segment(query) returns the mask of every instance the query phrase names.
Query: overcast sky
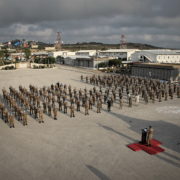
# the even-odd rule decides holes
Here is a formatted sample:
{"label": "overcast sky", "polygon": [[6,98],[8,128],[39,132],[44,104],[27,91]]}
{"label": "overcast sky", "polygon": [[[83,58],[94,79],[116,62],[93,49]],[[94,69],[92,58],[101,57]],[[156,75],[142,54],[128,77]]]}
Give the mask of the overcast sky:
{"label": "overcast sky", "polygon": [[15,39],[17,38],[31,40],[38,40],[48,42],[54,42],[56,39],[56,32],[58,31],[62,32],[62,38],[64,43],[89,42],[94,41],[108,43],[119,43],[121,34],[125,35],[128,42],[145,43],[165,47],[180,48],[180,0],[102,0],[0,0],[0,42]]}

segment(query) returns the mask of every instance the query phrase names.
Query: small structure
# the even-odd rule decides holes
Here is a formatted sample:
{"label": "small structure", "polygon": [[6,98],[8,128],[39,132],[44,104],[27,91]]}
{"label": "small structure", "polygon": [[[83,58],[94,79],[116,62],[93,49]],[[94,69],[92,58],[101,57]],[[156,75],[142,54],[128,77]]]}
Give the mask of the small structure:
{"label": "small structure", "polygon": [[36,58],[34,57],[45,58],[49,56],[48,52],[44,51],[39,51],[37,52],[33,52],[31,55],[32,59]]}
{"label": "small structure", "polygon": [[56,50],[55,47],[45,47],[45,51],[52,52],[50,51],[55,51]]}
{"label": "small structure", "polygon": [[65,56],[57,57],[56,60],[57,63],[62,64],[73,66],[89,68],[96,69],[94,68],[98,68],[98,64],[104,62],[106,62],[110,60],[115,59],[113,58],[105,57],[103,58],[87,56],[79,55],[72,55],[70,56]]}

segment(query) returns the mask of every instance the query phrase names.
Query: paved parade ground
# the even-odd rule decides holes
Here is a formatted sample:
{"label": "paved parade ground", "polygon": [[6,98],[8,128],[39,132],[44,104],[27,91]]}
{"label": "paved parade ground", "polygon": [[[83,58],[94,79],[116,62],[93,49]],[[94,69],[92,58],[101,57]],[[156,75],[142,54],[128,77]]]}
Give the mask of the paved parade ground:
{"label": "paved parade ground", "polygon": [[[28,115],[28,126],[24,126],[19,121],[15,120],[15,128],[10,128],[0,118],[0,180],[132,180],[176,180],[180,179],[180,100],[175,97],[173,100],[164,101],[153,104],[151,102],[147,105],[141,102],[138,106],[133,105],[132,109],[125,105],[121,111],[117,103],[114,105],[111,112],[107,112],[107,107],[103,103],[103,108],[101,113],[97,114],[95,108],[89,111],[89,116],[84,116],[84,108],[81,108],[81,112],[75,112],[75,118],[70,118],[70,114],[64,114],[58,111],[58,121],[45,115],[44,122],[40,124],[33,118]],[[38,87],[49,86],[53,83],[60,82],[67,85],[71,84],[72,88],[93,88],[93,86],[80,81],[81,74],[85,75],[92,75],[96,71],[63,66],[58,66],[57,68],[51,69],[23,69],[4,71],[0,71],[0,90],[4,87],[8,90],[10,85],[18,89],[19,84],[27,88],[31,84]],[[141,139],[141,129],[150,125],[154,128],[154,138],[162,142],[162,146],[166,151],[155,155],[150,155],[143,151],[135,152],[128,148],[127,145],[137,142]]]}

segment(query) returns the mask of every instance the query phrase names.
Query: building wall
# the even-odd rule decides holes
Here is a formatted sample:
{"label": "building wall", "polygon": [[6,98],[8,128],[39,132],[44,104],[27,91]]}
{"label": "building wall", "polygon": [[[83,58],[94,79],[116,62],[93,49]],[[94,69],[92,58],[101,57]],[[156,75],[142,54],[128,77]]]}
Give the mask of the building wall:
{"label": "building wall", "polygon": [[160,63],[180,63],[180,55],[178,54],[176,55],[158,55],[157,57],[157,61]]}
{"label": "building wall", "polygon": [[150,78],[164,80],[169,81],[169,80],[173,81],[177,81],[180,80],[180,69],[168,68],[157,68],[153,67],[155,68],[150,67],[146,66],[148,67],[133,66],[131,72],[133,76],[147,77]]}
{"label": "building wall", "polygon": [[96,56],[96,50],[86,50],[88,51],[84,50],[80,50],[82,51],[77,51],[76,54],[78,56]]}
{"label": "building wall", "polygon": [[100,51],[99,56],[112,57],[116,57],[124,59],[125,59],[129,58],[127,56],[127,52],[101,52]]}
{"label": "building wall", "polygon": [[28,68],[32,67],[30,66],[32,65],[28,62],[24,62],[22,63],[16,63],[15,65],[17,69]]}
{"label": "building wall", "polygon": [[131,60],[135,62],[138,61],[142,61],[146,59],[147,60],[150,62],[159,63],[178,63],[176,64],[180,63],[180,54],[177,54],[173,51],[162,51],[162,52],[159,50],[160,51],[158,52],[163,54],[156,54],[158,51],[142,51],[136,52],[130,55],[131,56]]}

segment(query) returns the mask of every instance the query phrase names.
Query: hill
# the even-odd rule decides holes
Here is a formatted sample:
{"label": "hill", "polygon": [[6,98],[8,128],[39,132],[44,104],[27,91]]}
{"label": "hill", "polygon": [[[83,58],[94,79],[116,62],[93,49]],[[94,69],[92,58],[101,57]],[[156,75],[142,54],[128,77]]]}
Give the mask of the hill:
{"label": "hill", "polygon": [[[61,47],[64,48],[62,49],[75,51],[80,50],[87,50],[87,49],[89,50],[94,49],[99,50],[116,49],[118,49],[120,45],[118,44],[107,44],[95,42],[85,42],[83,43],[69,44],[65,44]],[[158,47],[146,44],[136,43],[127,43],[127,48],[130,49],[143,49],[141,50],[150,49],[163,49],[160,47]]]}

